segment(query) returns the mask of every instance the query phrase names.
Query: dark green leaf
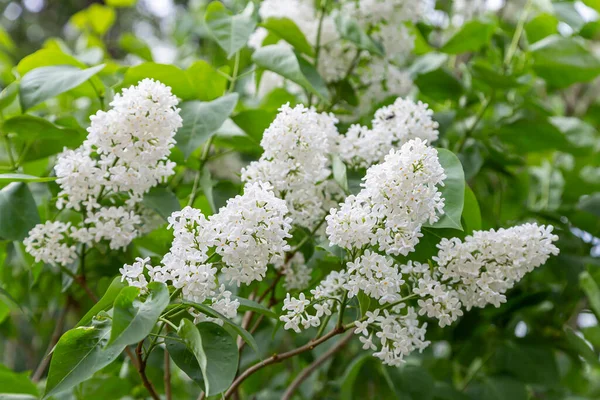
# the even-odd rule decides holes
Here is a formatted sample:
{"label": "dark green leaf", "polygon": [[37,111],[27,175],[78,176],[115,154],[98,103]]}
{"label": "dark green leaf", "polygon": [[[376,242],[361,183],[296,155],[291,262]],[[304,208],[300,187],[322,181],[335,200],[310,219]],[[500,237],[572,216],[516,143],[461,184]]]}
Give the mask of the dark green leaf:
{"label": "dark green leaf", "polygon": [[[37,68],[27,73],[21,80],[19,88],[20,100],[22,109],[26,110],[46,100],[77,87],[87,81],[104,68],[104,64],[82,70],[73,66],[52,66]],[[95,88],[100,91],[99,95],[102,95],[102,88]]]}
{"label": "dark green leaf", "polygon": [[110,335],[111,327],[109,316],[101,316],[94,319],[91,327],[77,327],[67,332],[61,337],[53,351],[46,387],[45,398],[67,390],[88,379],[96,372],[108,365],[118,357],[124,347],[109,346],[105,349]]}
{"label": "dark green leaf", "polygon": [[146,299],[142,302],[138,297],[140,293],[140,289],[135,287],[127,287],[123,288],[115,300],[114,303],[112,327],[110,339],[108,344],[112,347],[122,347],[139,342],[145,338],[151,332],[163,311],[169,303],[169,293],[168,289],[164,283],[156,282],[151,282],[148,286],[148,294]]}
{"label": "dark green leaf", "polygon": [[105,311],[112,308],[114,301],[124,287],[126,287],[125,283],[121,282],[122,278],[121,276],[116,276],[113,280],[100,300],[84,315],[76,326],[77,327],[87,325],[92,319],[95,316],[101,311]]}
{"label": "dark green leaf", "polygon": [[599,366],[600,364],[598,357],[593,350],[584,339],[577,334],[571,327],[567,326],[564,329],[567,341],[573,350],[582,357],[589,363],[595,366]]}
{"label": "dark green leaf", "polygon": [[166,221],[172,213],[181,209],[179,201],[175,194],[165,187],[154,187],[149,192],[144,195],[143,202],[146,206],[154,210]]}
{"label": "dark green leaf", "polygon": [[264,315],[270,318],[276,319],[278,318],[277,314],[268,308],[261,304],[249,299],[241,297],[235,296],[232,297],[238,300],[240,304],[237,310],[241,312],[250,311],[263,315]]}
{"label": "dark green leaf", "polygon": [[498,133],[501,140],[508,143],[512,144],[515,151],[520,153],[544,151],[550,149],[563,149],[569,145],[564,135],[552,124],[545,118],[535,117],[523,117],[502,126],[498,129]]}
{"label": "dark green leaf", "polygon": [[9,240],[19,241],[25,238],[30,230],[37,224],[40,223],[40,219],[35,201],[29,189],[25,183],[19,183],[15,182],[8,185],[0,190],[0,237]]}
{"label": "dark green leaf", "polygon": [[201,323],[196,326],[188,319],[183,319],[178,330],[178,336],[182,338],[188,348],[195,356],[202,372],[204,380],[204,389],[208,396],[217,394],[226,390],[230,385],[235,377],[238,366],[238,350],[235,340],[220,326],[211,322],[205,322]]}
{"label": "dark green leaf", "polygon": [[171,339],[165,339],[166,348],[171,358],[175,363],[186,375],[200,386],[204,388],[204,381],[201,368],[195,355],[181,340],[174,332],[169,332],[168,336]]}
{"label": "dark green leaf", "polygon": [[178,131],[175,137],[177,142],[176,146],[182,151],[187,160],[190,154],[207,140],[222,126],[234,109],[238,100],[238,94],[229,94],[210,102],[203,102],[197,101],[189,102],[185,102],[180,105],[181,110],[180,114],[183,120],[183,125]]}
{"label": "dark green leaf", "polygon": [[600,319],[600,289],[596,282],[590,274],[586,270],[580,274],[579,278],[581,287],[585,293],[588,298],[589,303],[592,310],[594,312],[598,319]]}

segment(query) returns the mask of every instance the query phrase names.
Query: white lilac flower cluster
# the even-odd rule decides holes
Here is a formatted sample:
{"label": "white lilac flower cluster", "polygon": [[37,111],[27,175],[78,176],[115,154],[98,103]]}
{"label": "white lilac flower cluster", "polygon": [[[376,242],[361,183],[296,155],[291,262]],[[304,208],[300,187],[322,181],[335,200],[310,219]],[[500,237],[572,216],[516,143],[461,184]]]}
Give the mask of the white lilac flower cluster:
{"label": "white lilac flower cluster", "polygon": [[456,238],[450,239],[443,239],[438,246],[440,253],[433,259],[439,266],[440,281],[456,286],[459,299],[468,310],[474,307],[483,307],[488,304],[492,304],[497,307],[506,301],[505,293],[527,274],[537,267],[545,263],[551,255],[558,255],[559,249],[552,243],[558,239],[557,235],[552,234],[553,227],[529,223],[511,228],[486,231],[477,231],[465,238],[464,242]]}
{"label": "white lilac flower cluster", "polygon": [[381,108],[377,110],[372,121],[372,128],[356,125],[352,125],[344,136],[340,135],[337,143],[339,155],[345,163],[353,167],[368,167],[374,164],[381,162],[391,149],[397,148],[411,140],[419,138],[430,143],[438,139],[438,123],[432,119],[433,111],[424,103],[420,102],[416,103],[409,99],[397,98],[393,104]]}
{"label": "white lilac flower cluster", "polygon": [[303,226],[310,229],[320,221],[327,211],[336,202],[331,200],[332,186],[327,180],[331,173],[329,166],[329,156],[338,134],[336,126],[337,121],[331,114],[319,113],[302,105],[298,105],[293,108],[286,104],[280,108],[279,113],[273,122],[265,131],[261,142],[264,152],[259,160],[251,163],[248,167],[242,170],[242,181],[247,182],[268,182],[273,186],[275,195],[286,201],[290,216],[296,225]]}
{"label": "white lilac flower cluster", "polygon": [[[178,101],[169,88],[161,83],[150,79],[143,79],[138,85],[123,89],[122,94],[116,94],[108,111],[99,111],[92,116],[87,138],[79,148],[65,151],[59,155],[55,168],[58,183],[61,189],[56,204],[57,209],[72,209],[83,213],[83,221],[76,226],[61,223],[49,222],[36,226],[25,240],[26,249],[36,260],[51,264],[66,265],[76,257],[76,242],[90,245],[107,240],[111,249],[118,249],[127,246],[138,234],[144,212],[140,204],[143,196],[148,190],[172,175],[175,164],[167,159],[174,144],[175,131],[183,124],[177,107]],[[109,203],[107,208],[100,203]]]}
{"label": "white lilac flower cluster", "polygon": [[362,183],[363,188],[356,196],[350,195],[338,209],[332,209],[326,219],[327,225],[326,232],[331,243],[347,249],[363,249],[367,246],[377,246],[379,250],[392,255],[406,255],[413,250],[422,235],[421,228],[424,223],[435,223],[443,212],[444,200],[436,186],[442,185],[446,176],[439,162],[436,150],[420,139],[414,139],[403,145],[399,151],[393,150],[385,157],[385,161],[369,168]]}
{"label": "white lilac flower cluster", "polygon": [[285,279],[284,284],[285,288],[290,291],[295,290],[302,290],[308,288],[311,278],[311,269],[306,264],[304,256],[301,252],[297,251],[287,262],[276,264],[275,268],[279,270]]}
{"label": "white lilac flower cluster", "polygon": [[123,279],[133,286],[144,288],[151,281],[169,283],[181,290],[184,298],[199,303],[210,300],[213,308],[227,316],[235,315],[239,302],[231,299],[231,295],[219,282],[217,274],[221,272],[226,280],[239,286],[264,279],[267,269],[267,265],[281,263],[285,253],[289,248],[286,242],[291,226],[285,201],[276,198],[269,184],[257,182],[245,185],[244,194],[229,200],[221,210],[207,219],[199,210],[189,207],[174,213],[169,218],[169,226],[173,228],[174,238],[169,252],[163,258],[160,266],[147,265],[149,260],[138,259],[133,265],[125,265],[120,271]]}

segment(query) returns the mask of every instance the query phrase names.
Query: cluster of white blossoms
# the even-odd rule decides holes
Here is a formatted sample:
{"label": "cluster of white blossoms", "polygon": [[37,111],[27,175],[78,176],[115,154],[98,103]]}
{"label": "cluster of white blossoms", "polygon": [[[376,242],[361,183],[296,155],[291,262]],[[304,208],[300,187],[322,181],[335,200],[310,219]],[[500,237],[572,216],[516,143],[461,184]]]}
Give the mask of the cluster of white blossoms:
{"label": "cluster of white blossoms", "polygon": [[217,274],[221,272],[227,281],[240,285],[262,280],[266,274],[268,264],[281,263],[290,246],[286,243],[291,227],[285,202],[275,197],[269,184],[256,182],[245,186],[243,194],[227,201],[227,205],[216,214],[207,219],[200,210],[188,207],[169,216],[169,227],[173,228],[174,238],[169,252],[163,258],[160,266],[147,265],[149,260],[138,259],[136,263],[124,266],[120,271],[123,279],[133,286],[144,287],[151,281],[169,283],[181,290],[185,299],[200,303],[209,300],[215,309],[228,316],[235,315],[239,302],[231,299],[231,295],[219,282]]}
{"label": "cluster of white blossoms", "polygon": [[380,304],[392,303],[401,300],[400,291],[401,287],[405,283],[400,272],[392,259],[388,257],[367,250],[364,254],[353,261],[347,263],[347,281],[342,287],[348,291],[348,297],[354,297],[361,291],[370,297],[379,301]]}
{"label": "cluster of white blossoms", "polygon": [[413,250],[422,235],[421,228],[424,223],[434,224],[443,212],[444,200],[436,186],[442,185],[446,176],[437,156],[437,151],[420,139],[414,139],[403,145],[398,151],[392,149],[383,162],[369,168],[362,183],[363,189],[356,195],[348,196],[339,209],[332,209],[326,219],[327,225],[326,232],[331,243],[347,249],[362,249],[368,246],[377,246],[378,249],[391,255],[406,255]]}
{"label": "cluster of white blossoms", "polygon": [[528,223],[510,228],[486,231],[475,231],[472,236],[467,236],[464,242],[456,238],[442,240],[438,246],[440,253],[433,259],[439,265],[440,281],[456,285],[459,299],[468,310],[474,307],[483,307],[488,304],[492,304],[497,307],[506,301],[505,293],[527,274],[537,267],[545,263],[551,255],[557,255],[560,250],[552,243],[557,240],[559,236],[552,234],[553,227]]}
{"label": "cluster of white blossoms", "polygon": [[[174,163],[167,159],[175,143],[174,136],[182,121],[177,107],[178,101],[169,87],[150,79],[143,79],[138,85],[123,89],[122,94],[116,94],[110,105],[111,109],[105,112],[101,110],[92,116],[87,138],[81,146],[74,150],[66,150],[58,156],[55,172],[60,189],[56,205],[58,209],[72,209],[83,213],[83,221],[76,226],[48,223],[36,226],[25,241],[27,251],[38,260],[46,263],[66,265],[74,258],[75,242],[90,245],[107,240],[111,249],[125,248],[139,233],[144,211],[140,203],[144,194],[151,188],[173,174]],[[58,225],[61,238],[55,233]],[[45,248],[52,245],[51,251]]]}
{"label": "cluster of white blossoms", "polygon": [[424,103],[420,102],[416,103],[409,99],[397,98],[393,104],[381,108],[375,113],[371,129],[358,125],[352,125],[344,136],[340,135],[338,142],[338,151],[342,160],[350,166],[357,167],[368,167],[374,164],[381,162],[391,149],[397,148],[413,139],[421,139],[431,143],[439,138],[438,123],[432,119],[433,111]]}
{"label": "cluster of white blossoms", "polygon": [[303,254],[298,250],[288,261],[279,264],[275,264],[275,268],[279,270],[285,279],[284,285],[287,290],[302,290],[308,287],[311,279],[311,270],[307,265]]}
{"label": "cluster of white blossoms", "polygon": [[290,216],[296,225],[312,228],[322,219],[327,209],[336,203],[331,198],[333,188],[327,180],[331,173],[329,166],[329,154],[338,134],[336,126],[337,121],[331,114],[319,113],[302,105],[298,105],[293,108],[286,104],[280,108],[279,113],[275,119],[265,131],[261,142],[264,152],[259,160],[251,163],[248,167],[242,170],[242,182],[268,182],[273,186],[275,194],[286,201]]}

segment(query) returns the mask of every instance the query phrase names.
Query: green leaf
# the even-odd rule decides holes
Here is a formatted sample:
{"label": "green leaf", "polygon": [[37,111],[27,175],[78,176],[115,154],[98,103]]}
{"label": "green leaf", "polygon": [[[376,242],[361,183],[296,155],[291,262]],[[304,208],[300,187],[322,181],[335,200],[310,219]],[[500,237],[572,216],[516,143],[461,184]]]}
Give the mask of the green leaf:
{"label": "green leaf", "polygon": [[105,0],[105,3],[109,6],[117,8],[124,7],[133,7],[137,2],[137,0]]}
{"label": "green leaf", "polygon": [[349,193],[349,188],[348,183],[346,166],[339,156],[335,155],[332,155],[332,167],[333,175],[334,179],[346,193]]}
{"label": "green leaf", "polygon": [[568,147],[568,143],[565,137],[557,127],[552,124],[545,118],[534,116],[524,116],[499,127],[497,132],[500,139],[505,142],[512,144],[514,151],[520,153],[535,152],[539,152],[551,149],[562,149]]}
{"label": "green leaf", "polygon": [[232,117],[233,122],[237,125],[250,137],[256,142],[260,144],[264,132],[274,120],[277,114],[277,110],[252,109],[242,111]]}
{"label": "green leaf", "polygon": [[236,15],[232,15],[220,1],[213,1],[207,7],[204,19],[210,33],[220,46],[226,52],[228,59],[245,46],[250,36],[254,31],[256,27],[256,21],[253,15],[254,8],[252,3],[248,3],[248,6],[243,13]]}
{"label": "green leaf", "polygon": [[90,378],[93,374],[106,366],[116,359],[122,351],[124,347],[111,346],[105,349],[111,330],[111,325],[108,316],[94,318],[90,327],[78,327],[68,331],[59,340],[53,351],[46,387],[45,398],[69,389]]}
{"label": "green leaf", "polygon": [[188,319],[183,319],[178,330],[178,334],[184,341],[186,345],[195,356],[202,372],[204,383],[204,390],[208,396],[214,395],[225,391],[230,385],[235,377],[238,366],[238,350],[235,340],[220,326],[211,322],[205,322],[201,323],[196,326]]}
{"label": "green leaf", "polygon": [[270,17],[259,25],[263,27],[287,42],[293,46],[298,52],[305,54],[311,57],[314,57],[314,50],[306,38],[304,34],[292,20],[284,17],[280,18]]}
{"label": "green leaf", "polygon": [[169,303],[169,291],[165,284],[160,282],[151,282],[148,286],[148,294],[146,298],[143,302],[139,299],[140,289],[135,287],[127,287],[123,288],[115,300],[114,303],[112,327],[110,339],[107,345],[114,346],[125,346],[139,342],[145,338],[151,332],[162,313]]}
{"label": "green leaf", "polygon": [[548,36],[558,33],[558,25],[559,21],[555,16],[547,13],[540,13],[524,25],[527,38],[530,43],[534,43],[539,41]]}
{"label": "green leaf", "polygon": [[114,301],[122,290],[127,285],[121,281],[122,277],[120,276],[115,277],[100,300],[83,316],[76,326],[77,327],[83,326],[88,324],[93,318],[95,316],[102,311],[105,311],[112,308]]}
{"label": "green leaf", "polygon": [[28,233],[36,224],[40,223],[40,219],[35,201],[29,189],[25,183],[19,183],[15,182],[8,185],[0,190],[0,237],[4,239],[15,241],[20,241],[26,237]]}
{"label": "green leaf", "polygon": [[592,8],[597,11],[600,12],[600,0],[582,0],[584,4],[591,8]]}
{"label": "green leaf", "polygon": [[579,278],[579,282],[581,287],[585,293],[588,298],[590,306],[592,310],[595,314],[598,319],[600,319],[600,289],[597,284],[593,277],[586,271],[585,271],[580,274]]}
{"label": "green leaf", "polygon": [[172,213],[181,209],[181,207],[178,199],[174,193],[165,187],[153,187],[149,192],[144,195],[143,202],[146,206],[154,210],[166,221]]}
{"label": "green leaf", "polygon": [[338,13],[335,19],[337,29],[341,37],[355,44],[358,49],[369,51],[372,54],[383,56],[384,54],[384,50],[380,43],[375,41],[366,33],[365,33],[356,20],[342,13]]}
{"label": "green leaf", "polygon": [[64,141],[67,136],[78,134],[75,130],[67,128],[62,128],[42,118],[30,115],[19,115],[4,121],[2,128],[3,132],[16,134],[19,140],[30,140],[47,139]]}
{"label": "green leaf", "polygon": [[[38,391],[35,384],[30,381],[29,373],[25,372],[20,373],[14,372],[10,369],[0,364],[0,393],[11,394],[33,395],[38,396]],[[1,399],[2,394],[0,394]]]}
{"label": "green leaf", "polygon": [[590,81],[600,74],[600,62],[586,47],[581,41],[574,38],[569,38],[558,35],[551,35],[537,42],[530,47],[530,51],[533,59],[533,68],[538,75],[544,79],[551,87],[561,88],[569,86],[574,83]]}
{"label": "green leaf", "polygon": [[35,182],[46,182],[53,181],[57,179],[56,177],[38,177],[30,175],[17,173],[9,173],[5,174],[0,174],[0,183],[9,182],[28,182],[26,183]]}
{"label": "green leaf", "polygon": [[237,310],[241,312],[250,311],[263,315],[264,315],[270,318],[276,319],[278,318],[277,314],[268,308],[261,304],[249,299],[237,296],[233,296],[233,298],[238,300],[240,304]]}
{"label": "green leaf", "polygon": [[225,316],[206,305],[192,302],[187,302],[190,306],[203,313],[211,317],[220,319],[228,326],[233,330],[254,350],[258,353],[258,346],[255,340],[251,334],[243,328],[235,323]]}
{"label": "green leaf", "polygon": [[456,155],[447,149],[437,148],[440,163],[444,170],[447,177],[444,181],[444,186],[440,187],[440,191],[445,202],[444,207],[444,213],[436,223],[432,225],[426,224],[423,226],[434,228],[450,228],[462,230],[461,219],[463,211],[465,199],[465,182],[464,173],[460,161]]}
{"label": "green leaf", "polygon": [[361,354],[360,356],[354,359],[346,369],[342,378],[341,379],[341,385],[340,400],[350,400],[354,399],[353,392],[354,385],[364,364],[371,359],[372,356],[369,354]]}
{"label": "green leaf", "polygon": [[[104,63],[97,66],[82,70],[76,67],[70,66],[50,66],[37,68],[27,73],[21,80],[19,88],[20,100],[22,109],[26,110],[53,97],[77,87],[87,81],[104,68]],[[102,95],[102,87],[95,88],[100,91],[99,95]]]}
{"label": "green leaf", "polygon": [[176,145],[183,153],[186,160],[192,152],[200,146],[207,140],[222,126],[234,109],[238,100],[238,96],[235,92],[234,94],[229,94],[210,102],[203,102],[197,101],[180,103],[180,114],[183,120],[183,125],[176,134],[175,139],[177,143]]}
{"label": "green leaf", "polygon": [[490,40],[496,28],[496,24],[490,21],[473,20],[463,24],[458,32],[457,32],[441,47],[440,51],[450,54],[456,54],[477,51],[484,46],[490,43]]}
{"label": "green leaf", "polygon": [[0,112],[11,105],[14,102],[18,95],[19,89],[19,82],[13,82],[5,87],[0,93]]}
{"label": "green leaf", "polygon": [[371,297],[367,295],[361,290],[358,294],[357,297],[359,304],[361,317],[364,317],[369,310],[371,303]]}
{"label": "green leaf", "polygon": [[71,23],[82,31],[91,31],[98,35],[102,36],[111,28],[114,23],[116,18],[116,14],[114,9],[100,4],[91,4],[88,8],[80,11],[73,15],[70,20]]}
{"label": "green leaf", "polygon": [[129,53],[136,55],[146,61],[152,62],[153,58],[151,50],[147,44],[143,41],[131,33],[124,33],[119,39],[119,46]]}
{"label": "green leaf", "polygon": [[26,394],[18,394],[4,393],[0,393],[0,400],[37,400],[39,396],[35,396]]}
{"label": "green leaf", "polygon": [[196,357],[188,347],[188,346],[179,339],[176,333],[170,331],[168,335],[169,338],[165,339],[166,348],[171,358],[174,362],[186,375],[200,386],[204,388],[204,381],[201,368]]}
{"label": "green leaf", "polygon": [[462,216],[464,222],[466,227],[466,232],[470,234],[474,231],[481,230],[482,223],[482,219],[479,204],[475,195],[469,186],[465,184],[465,191],[464,206]]}
{"label": "green leaf", "polygon": [[598,357],[593,350],[584,339],[577,334],[571,327],[565,325],[564,332],[565,330],[566,339],[569,344],[574,351],[582,357],[590,364],[594,366],[599,366],[600,364]]}
{"label": "green leaf", "polygon": [[600,193],[594,193],[589,195],[585,195],[580,198],[577,205],[577,209],[590,213],[600,218]]}
{"label": "green leaf", "polygon": [[486,377],[483,382],[470,385],[467,392],[471,395],[470,397],[474,399],[499,400],[525,400],[529,399],[527,390],[524,384],[510,377],[499,376],[495,377]]}
{"label": "green leaf", "polygon": [[189,80],[194,86],[196,93],[195,98],[204,101],[211,101],[223,95],[227,87],[228,79],[222,74],[227,74],[229,67],[223,67],[218,70],[204,60],[198,60],[191,65],[185,72]]}
{"label": "green leaf", "polygon": [[162,64],[151,62],[147,62],[128,68],[125,73],[124,80],[115,90],[120,90],[123,88],[135,85],[140,81],[146,78],[150,78],[159,81],[167,86],[171,87],[172,93],[184,100],[191,100],[197,98],[194,86],[190,81],[186,73],[174,65]]}
{"label": "green leaf", "polygon": [[325,83],[314,68],[309,63],[287,46],[277,45],[269,45],[256,50],[252,56],[252,60],[257,66],[274,72],[293,82],[298,84],[327,102],[329,94]]}

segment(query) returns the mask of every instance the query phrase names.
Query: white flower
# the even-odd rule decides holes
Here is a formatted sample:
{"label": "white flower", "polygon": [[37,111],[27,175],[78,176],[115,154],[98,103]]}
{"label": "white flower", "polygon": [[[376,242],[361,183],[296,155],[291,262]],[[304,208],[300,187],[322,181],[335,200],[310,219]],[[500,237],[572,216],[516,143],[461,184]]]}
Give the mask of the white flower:
{"label": "white flower", "polygon": [[426,104],[421,102],[415,103],[411,100],[399,98],[392,104],[376,111],[372,124],[372,129],[357,125],[351,126],[345,136],[339,136],[338,143],[338,150],[343,160],[351,166],[360,167],[368,167],[383,160],[390,150],[398,148],[413,139],[420,139],[430,143],[438,139],[438,123],[432,120],[432,112]]}
{"label": "white flower", "polygon": [[54,265],[58,264],[63,265],[68,265],[75,261],[77,257],[77,250],[73,240],[70,234],[71,224],[57,221],[54,222],[48,221],[44,224],[38,224],[30,231],[23,242],[25,246],[26,251],[34,257],[36,262],[42,262]]}
{"label": "white flower", "polygon": [[486,231],[475,231],[472,236],[467,236],[463,242],[456,238],[450,239],[442,239],[438,246],[439,252],[434,259],[439,265],[440,281],[456,285],[459,298],[468,310],[473,307],[483,307],[488,304],[497,306],[506,301],[505,292],[532,270],[546,262],[550,255],[557,255],[560,250],[552,243],[558,239],[557,235],[552,234],[553,227],[528,223],[510,228]]}
{"label": "white flower", "polygon": [[360,249],[370,244],[389,254],[396,255],[400,254],[405,255],[413,251],[421,236],[421,226],[426,222],[435,223],[443,212],[444,201],[436,186],[441,185],[446,177],[437,157],[437,151],[418,138],[404,144],[398,152],[392,150],[385,158],[385,162],[369,168],[362,184],[363,188],[357,196],[349,196],[338,210],[332,209],[327,218],[326,232],[331,243],[349,249]]}
{"label": "white flower", "polygon": [[116,249],[125,248],[137,235],[136,227],[141,223],[140,217],[132,211],[128,210],[124,207],[109,207],[107,208],[101,208],[87,216],[82,227],[73,230],[73,235],[78,241],[88,244],[97,243],[103,240],[108,240],[110,249]]}
{"label": "white flower", "polygon": [[271,125],[265,131],[261,142],[264,152],[260,159],[242,170],[242,181],[247,182],[267,182],[272,185],[275,195],[285,200],[289,211],[289,215],[295,224],[312,229],[325,214],[324,208],[328,200],[329,186],[323,182],[330,176],[328,153],[334,144],[338,132],[334,124],[338,121],[331,115],[318,113],[301,105],[292,108],[285,104]]}
{"label": "white flower", "polygon": [[309,286],[311,275],[311,269],[306,264],[303,254],[298,250],[291,259],[284,263],[275,265],[275,268],[279,269],[285,278],[285,288],[288,290],[302,290]]}
{"label": "white flower", "polygon": [[353,297],[357,295],[359,291],[363,291],[367,295],[379,301],[380,304],[391,303],[395,302],[401,299],[400,292],[401,287],[404,283],[402,276],[398,269],[394,264],[393,260],[389,258],[367,250],[364,255],[347,264],[348,277],[344,287],[348,292],[348,297]]}
{"label": "white flower", "polygon": [[210,221],[211,226],[215,233],[215,251],[221,256],[226,267],[222,270],[227,280],[236,282],[238,286],[242,283],[248,284],[255,280],[262,280],[266,273],[268,263],[277,263],[282,261],[285,253],[290,248],[285,239],[290,238],[291,220],[286,217],[288,210],[284,201],[275,197],[269,184],[258,182],[245,185],[244,194],[228,200],[227,205],[220,210],[218,214],[211,216]]}
{"label": "white flower", "polygon": [[148,282],[144,273],[148,267],[152,267],[147,264],[151,261],[149,257],[144,259],[137,257],[135,262],[131,265],[124,265],[119,271],[122,276],[121,281],[127,280],[129,286],[133,286],[143,289],[147,288]]}

